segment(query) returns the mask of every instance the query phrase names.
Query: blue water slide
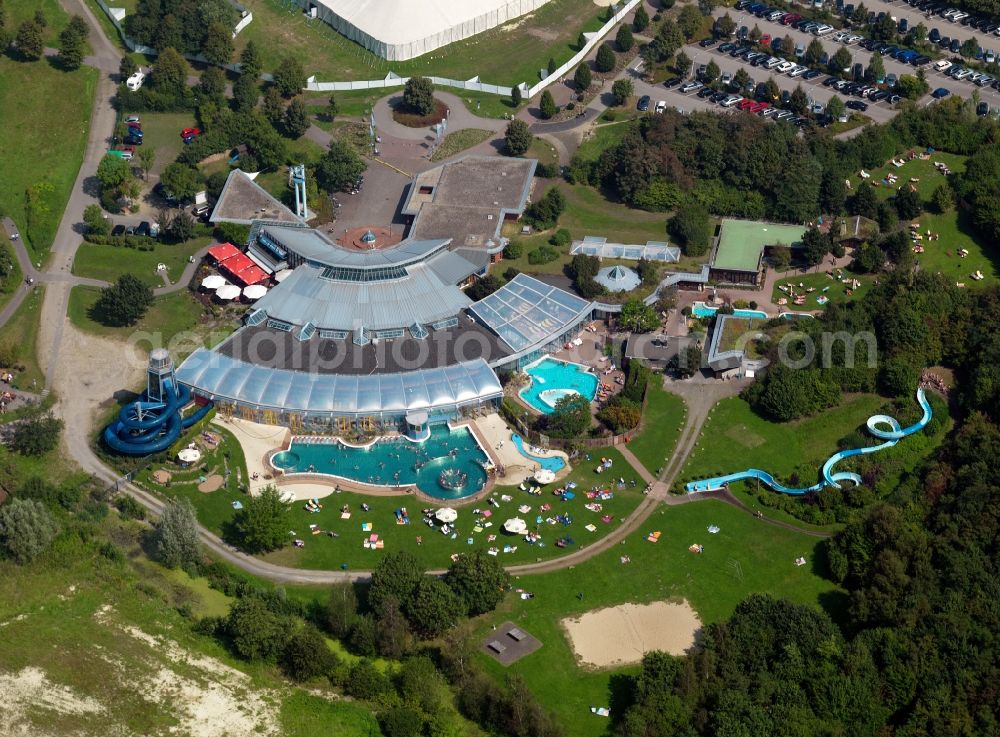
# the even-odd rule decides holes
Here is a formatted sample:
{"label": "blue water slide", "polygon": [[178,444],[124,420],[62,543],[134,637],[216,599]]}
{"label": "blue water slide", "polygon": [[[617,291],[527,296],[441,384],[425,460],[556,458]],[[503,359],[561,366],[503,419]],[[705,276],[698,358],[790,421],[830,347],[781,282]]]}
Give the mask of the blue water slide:
{"label": "blue water slide", "polygon": [[777,492],[788,495],[799,496],[811,492],[819,491],[828,486],[842,488],[840,484],[847,481],[859,486],[863,480],[858,474],[850,471],[833,472],[833,468],[843,460],[857,456],[875,453],[896,445],[899,441],[924,429],[932,418],[932,410],[923,388],[917,390],[916,399],[923,411],[922,417],[914,424],[903,429],[895,418],[885,415],[873,415],[867,419],[866,426],[872,437],[885,441],[875,446],[839,451],[828,458],[821,470],[822,480],[810,487],[791,488],[778,483],[770,473],[756,469],[750,469],[704,480],[690,482],[685,486],[687,493],[721,489],[731,483],[739,481],[754,480],[762,482]]}
{"label": "blue water slide", "polygon": [[128,404],[122,408],[117,419],[106,427],[103,436],[106,445],[116,452],[126,455],[140,456],[164,451],[178,439],[182,431],[198,422],[209,412],[213,405],[208,403],[186,418],[182,418],[181,409],[191,401],[191,393],[187,386],[179,385],[175,389],[171,381],[164,381],[165,401],[151,401],[146,392],[138,400]]}

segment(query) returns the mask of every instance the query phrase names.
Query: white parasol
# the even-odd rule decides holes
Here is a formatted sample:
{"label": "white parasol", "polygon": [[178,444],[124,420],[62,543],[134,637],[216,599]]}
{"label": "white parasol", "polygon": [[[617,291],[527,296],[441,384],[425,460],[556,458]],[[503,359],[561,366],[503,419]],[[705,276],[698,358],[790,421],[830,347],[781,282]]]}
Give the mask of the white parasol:
{"label": "white parasol", "polygon": [[204,278],[201,283],[201,287],[204,289],[214,291],[224,286],[227,282],[223,276],[217,274],[213,274]]}
{"label": "white parasol", "polygon": [[196,448],[184,448],[178,452],[177,457],[180,462],[190,464],[195,463],[201,459],[201,451]]}
{"label": "white parasol", "polygon": [[534,478],[538,483],[543,485],[551,483],[555,480],[555,473],[548,469],[542,468],[534,474]]}
{"label": "white parasol", "polygon": [[215,295],[217,298],[223,301],[230,301],[239,298],[241,290],[237,285],[227,284],[216,290]]}
{"label": "white parasol", "polygon": [[251,300],[256,300],[262,298],[268,291],[267,287],[259,284],[256,284],[245,287],[242,292],[244,297]]}
{"label": "white parasol", "polygon": [[516,535],[522,535],[526,533],[528,529],[525,521],[520,518],[512,518],[505,521],[503,527],[506,532]]}
{"label": "white parasol", "polygon": [[447,524],[454,523],[457,519],[458,513],[454,508],[439,508],[435,515],[436,519],[441,522]]}

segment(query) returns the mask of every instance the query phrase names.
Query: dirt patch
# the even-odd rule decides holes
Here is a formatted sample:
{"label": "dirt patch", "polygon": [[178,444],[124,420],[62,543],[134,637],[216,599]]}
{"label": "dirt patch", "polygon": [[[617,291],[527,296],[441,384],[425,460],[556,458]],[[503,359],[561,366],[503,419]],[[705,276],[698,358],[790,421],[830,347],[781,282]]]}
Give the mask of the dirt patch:
{"label": "dirt patch", "polygon": [[527,34],[531,36],[547,42],[553,42],[559,39],[560,35],[559,31],[540,28],[533,28],[526,31]]}
{"label": "dirt patch", "polygon": [[394,121],[402,125],[413,128],[424,128],[429,127],[438,123],[447,117],[449,107],[441,100],[434,98],[435,108],[429,115],[423,116],[408,111],[402,104],[401,99],[399,106],[393,108],[392,116]]}
{"label": "dirt patch", "polygon": [[159,469],[152,474],[152,477],[155,482],[159,484],[164,485],[170,482],[172,478],[171,473],[163,469]]}
{"label": "dirt patch", "polygon": [[222,487],[224,480],[222,476],[217,474],[214,474],[207,477],[205,481],[199,484],[197,488],[200,492],[209,493],[216,491]]}
{"label": "dirt patch", "polygon": [[657,650],[680,656],[686,653],[695,643],[702,624],[687,601],[679,603],[657,602],[645,605],[627,604],[589,612],[577,618],[562,619],[575,653],[582,663],[598,667],[617,666],[639,662],[645,653]]}
{"label": "dirt patch", "polygon": [[51,682],[43,670],[33,667],[27,667],[15,674],[0,674],[0,693],[4,694],[0,702],[0,722],[3,734],[13,737],[41,737],[33,717],[46,713],[68,717],[79,717],[98,714],[104,711],[103,707],[94,700],[77,694],[70,688]]}

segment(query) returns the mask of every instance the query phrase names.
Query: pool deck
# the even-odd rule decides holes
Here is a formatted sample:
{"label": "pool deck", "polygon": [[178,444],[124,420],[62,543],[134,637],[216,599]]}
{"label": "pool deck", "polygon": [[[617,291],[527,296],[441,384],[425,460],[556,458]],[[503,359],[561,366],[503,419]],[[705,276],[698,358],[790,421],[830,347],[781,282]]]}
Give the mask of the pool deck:
{"label": "pool deck", "polygon": [[[529,478],[540,468],[539,464],[522,455],[511,440],[512,430],[497,413],[478,418],[471,423],[471,427],[488,453],[494,458],[494,462],[505,469],[505,474],[500,481],[505,485],[517,485]],[[549,450],[538,454],[544,456],[560,456],[568,464],[556,477],[568,474],[570,468],[568,456],[561,451]]]}
{"label": "pool deck", "polygon": [[266,486],[275,484],[273,470],[267,463],[267,456],[274,450],[287,448],[291,438],[291,431],[285,427],[256,423],[238,418],[227,418],[217,414],[212,420],[212,423],[224,428],[235,436],[243,450],[247,466],[248,479],[247,483],[251,495],[255,495]]}

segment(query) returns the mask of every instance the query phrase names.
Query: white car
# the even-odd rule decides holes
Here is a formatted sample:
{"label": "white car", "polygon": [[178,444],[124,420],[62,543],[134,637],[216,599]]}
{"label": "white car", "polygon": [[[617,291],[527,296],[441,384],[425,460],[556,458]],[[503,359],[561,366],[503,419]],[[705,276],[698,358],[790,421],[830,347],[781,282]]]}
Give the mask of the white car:
{"label": "white car", "polygon": [[812,32],[817,36],[823,36],[831,33],[835,30],[834,27],[826,24],[822,24]]}
{"label": "white car", "polygon": [[655,108],[655,113],[659,114],[663,113],[666,109],[667,105],[666,101],[661,100],[657,102]]}
{"label": "white car", "polygon": [[136,71],[127,79],[126,84],[129,91],[138,91],[142,86],[145,79],[145,74],[140,71]]}
{"label": "white car", "polygon": [[942,60],[934,63],[934,69],[939,72],[944,72],[952,67],[952,62],[946,60]]}
{"label": "white car", "polygon": [[125,118],[125,124],[134,123],[141,123],[139,115],[130,115]]}
{"label": "white car", "polygon": [[848,34],[842,31],[838,31],[832,35],[831,40],[839,42],[844,42],[848,38]]}
{"label": "white car", "polygon": [[863,40],[863,36],[854,34],[856,35],[849,35],[845,41],[846,44],[852,44],[857,43],[862,40]]}
{"label": "white car", "polygon": [[720,103],[722,107],[728,108],[733,106],[737,104],[745,98],[739,95],[731,95],[726,98]]}
{"label": "white car", "polygon": [[765,68],[769,69],[773,69],[782,63],[781,59],[777,57],[770,57],[766,63],[764,64]]}
{"label": "white car", "polygon": [[785,61],[777,65],[776,70],[780,73],[787,73],[797,65],[789,61]]}
{"label": "white car", "polygon": [[799,65],[789,72],[789,77],[798,77],[804,74],[809,70],[806,66]]}

